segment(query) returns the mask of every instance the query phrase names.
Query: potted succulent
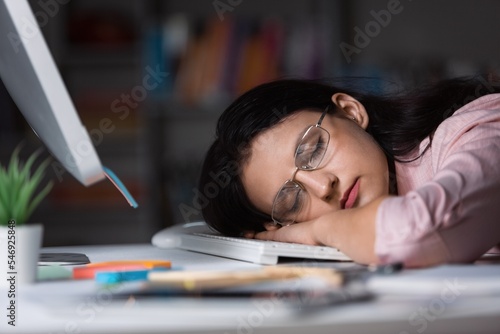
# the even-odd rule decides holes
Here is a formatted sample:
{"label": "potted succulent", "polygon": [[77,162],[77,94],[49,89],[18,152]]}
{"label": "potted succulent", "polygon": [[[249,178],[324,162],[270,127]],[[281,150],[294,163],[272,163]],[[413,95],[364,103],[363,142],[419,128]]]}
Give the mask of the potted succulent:
{"label": "potted succulent", "polygon": [[14,151],[7,166],[0,164],[0,285],[16,283],[32,283],[36,280],[37,264],[43,233],[43,226],[39,224],[26,224],[33,212],[52,188],[52,182],[48,182],[43,188],[41,185],[49,160],[44,161],[32,172],[34,164],[40,154],[39,150],[32,153],[24,163],[20,161],[19,155],[21,147],[19,145]]}

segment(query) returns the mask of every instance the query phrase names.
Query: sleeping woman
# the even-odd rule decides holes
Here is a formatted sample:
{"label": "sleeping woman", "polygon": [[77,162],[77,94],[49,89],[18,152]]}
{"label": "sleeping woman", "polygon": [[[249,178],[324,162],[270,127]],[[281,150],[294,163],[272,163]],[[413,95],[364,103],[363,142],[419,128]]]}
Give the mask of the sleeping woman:
{"label": "sleeping woman", "polygon": [[390,96],[378,96],[358,90],[346,89],[315,81],[281,80],[257,86],[236,99],[223,113],[218,122],[215,139],[205,159],[199,185],[201,193],[216,174],[229,180],[203,209],[204,218],[209,225],[225,235],[335,247],[360,264],[382,264],[401,261],[408,267],[420,267],[448,263],[472,262],[500,244],[500,93],[500,87],[481,79],[453,79],[439,82],[407,93]]}

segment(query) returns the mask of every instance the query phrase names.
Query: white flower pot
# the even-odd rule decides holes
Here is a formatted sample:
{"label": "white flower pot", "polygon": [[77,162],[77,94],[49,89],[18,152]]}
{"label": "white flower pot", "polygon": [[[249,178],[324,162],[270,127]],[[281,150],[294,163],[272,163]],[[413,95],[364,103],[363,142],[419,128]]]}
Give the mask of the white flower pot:
{"label": "white flower pot", "polygon": [[43,227],[40,223],[27,225],[8,227],[10,226],[0,226],[0,286],[5,286],[10,285],[14,282],[17,284],[30,284],[36,282],[37,271],[37,267],[43,234]]}

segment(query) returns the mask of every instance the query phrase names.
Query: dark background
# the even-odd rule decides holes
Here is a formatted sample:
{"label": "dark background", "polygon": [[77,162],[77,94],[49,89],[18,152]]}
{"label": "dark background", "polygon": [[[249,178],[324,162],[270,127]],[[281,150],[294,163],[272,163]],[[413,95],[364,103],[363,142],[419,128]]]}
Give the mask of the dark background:
{"label": "dark background", "polygon": [[[45,225],[44,246],[87,244],[148,242],[155,232],[170,225],[200,218],[194,214],[193,190],[204,153],[212,140],[217,117],[234,97],[255,84],[282,77],[319,78],[331,79],[346,76],[361,76],[375,79],[367,81],[366,89],[382,93],[401,88],[410,88],[439,79],[468,75],[481,75],[485,80],[500,73],[500,1],[436,0],[367,1],[325,0],[208,0],[161,1],[157,0],[39,0],[30,2],[83,123],[93,134],[95,145],[103,163],[119,175],[141,205],[138,210],[131,209],[108,181],[86,188],[81,186],[67,173],[59,177],[49,169],[47,178],[54,180],[54,189],[30,220]],[[42,146],[0,84],[0,158],[3,164],[20,141],[24,142],[23,156]],[[110,119],[114,129],[107,134],[99,130],[102,119]],[[188,214],[179,210],[180,205],[193,208]],[[157,72],[155,81],[150,77],[152,70]]]}

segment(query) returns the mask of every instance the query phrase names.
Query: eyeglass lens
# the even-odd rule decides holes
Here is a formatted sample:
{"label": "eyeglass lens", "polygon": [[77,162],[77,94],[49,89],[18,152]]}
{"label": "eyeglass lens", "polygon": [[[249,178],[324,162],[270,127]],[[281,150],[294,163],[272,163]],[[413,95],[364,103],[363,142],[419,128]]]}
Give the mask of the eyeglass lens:
{"label": "eyeglass lens", "polygon": [[[328,146],[329,138],[329,133],[324,129],[319,126],[310,126],[304,135],[297,148],[295,155],[295,164],[298,169],[308,171],[318,168],[325,155]],[[280,190],[274,202],[272,215],[275,220],[279,221],[281,225],[288,225],[294,222],[303,205],[306,196],[301,185],[293,180],[288,180]]]}

